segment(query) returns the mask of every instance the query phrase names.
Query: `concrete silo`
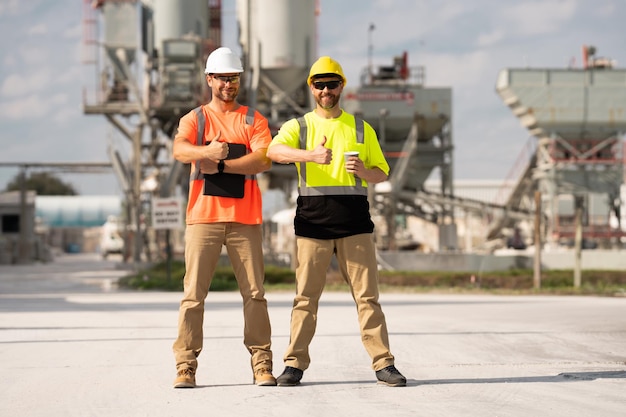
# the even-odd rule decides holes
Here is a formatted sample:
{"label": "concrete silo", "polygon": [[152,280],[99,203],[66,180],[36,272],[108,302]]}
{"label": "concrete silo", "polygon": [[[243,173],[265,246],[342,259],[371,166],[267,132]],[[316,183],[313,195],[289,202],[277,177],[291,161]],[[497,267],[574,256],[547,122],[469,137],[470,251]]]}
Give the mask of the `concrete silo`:
{"label": "concrete silo", "polygon": [[155,47],[161,49],[164,40],[175,39],[182,38],[189,35],[201,38],[207,38],[209,29],[209,9],[207,6],[207,0],[153,0],[154,37]]}
{"label": "concrete silo", "polygon": [[152,12],[153,16],[155,59],[155,65],[158,69],[159,79],[157,94],[153,97],[153,105],[167,114],[173,108],[187,108],[186,103],[200,104],[208,100],[208,93],[203,75],[203,67],[204,61],[214,46],[209,44],[208,36],[210,29],[210,11],[206,0],[153,0]]}
{"label": "concrete silo", "polygon": [[268,117],[271,127],[276,128],[286,119],[310,111],[310,100],[306,80],[310,66],[315,59],[316,37],[316,0],[237,0],[237,11],[240,33],[239,41],[242,47],[244,63],[246,70],[246,80],[247,102]]}

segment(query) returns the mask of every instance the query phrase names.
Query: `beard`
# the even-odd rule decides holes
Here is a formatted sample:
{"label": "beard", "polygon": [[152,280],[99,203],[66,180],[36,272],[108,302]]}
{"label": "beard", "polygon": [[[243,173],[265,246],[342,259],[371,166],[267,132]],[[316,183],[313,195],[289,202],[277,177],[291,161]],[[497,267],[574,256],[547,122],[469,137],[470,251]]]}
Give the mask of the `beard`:
{"label": "beard", "polygon": [[222,101],[227,103],[235,101],[238,95],[239,90],[237,89],[216,89],[215,93],[214,91],[214,96],[218,99]]}
{"label": "beard", "polygon": [[317,104],[322,108],[328,110],[333,108],[337,106],[339,101],[339,97],[338,95],[330,94],[320,94],[319,96],[315,98]]}

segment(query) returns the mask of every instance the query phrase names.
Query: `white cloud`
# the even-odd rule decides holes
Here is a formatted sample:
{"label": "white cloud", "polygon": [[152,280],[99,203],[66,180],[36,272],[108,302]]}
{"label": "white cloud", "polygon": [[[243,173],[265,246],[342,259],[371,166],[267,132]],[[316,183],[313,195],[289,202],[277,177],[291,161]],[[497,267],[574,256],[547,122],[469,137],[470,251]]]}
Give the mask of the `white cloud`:
{"label": "white cloud", "polygon": [[427,63],[426,69],[427,83],[432,86],[433,85],[443,86],[448,85],[454,85],[455,87],[474,86],[485,79],[486,74],[494,72],[487,70],[492,68],[492,61],[488,52],[483,50],[478,50],[460,54],[429,54],[422,56],[423,60]]}
{"label": "white cloud", "polygon": [[58,93],[49,97],[48,102],[51,106],[51,107],[55,107],[55,108],[61,105],[68,103],[68,94],[64,93]]}
{"label": "white cloud", "polygon": [[83,30],[82,22],[81,24],[77,24],[70,26],[69,26],[63,30],[62,34],[64,38],[69,39],[80,39],[83,35]]}
{"label": "white cloud", "polygon": [[[617,10],[616,2],[612,1],[607,1],[603,3],[601,2],[593,2],[593,8],[591,13],[599,17],[603,17],[608,18]],[[623,2],[620,0],[616,0],[621,2],[623,7]]]}
{"label": "white cloud", "polygon": [[37,91],[40,91],[50,84],[50,77],[48,72],[44,71],[40,71],[38,72],[33,72],[29,74],[14,73],[7,76],[4,80],[0,89],[0,95],[7,97],[17,97],[23,95],[27,95]]}
{"label": "white cloud", "polygon": [[7,53],[3,58],[2,62],[2,66],[5,67],[4,69],[13,67],[17,65],[17,59],[14,53]]}
{"label": "white cloud", "polygon": [[55,48],[50,48],[48,43],[41,42],[35,45],[29,44],[20,47],[19,52],[19,56],[24,66],[23,70],[50,71],[57,69],[56,63],[59,61],[54,61]]}
{"label": "white cloud", "polygon": [[40,35],[44,35],[48,33],[48,27],[47,25],[43,23],[39,23],[27,29],[26,34],[31,36],[33,35],[37,36]]}
{"label": "white cloud", "polygon": [[577,7],[577,0],[537,0],[535,1],[528,1],[502,7],[501,12],[502,26],[506,28],[509,33],[524,36],[529,36],[544,35],[557,32],[561,30],[561,25],[572,17],[576,11]]}
{"label": "white cloud", "polygon": [[432,21],[430,16],[440,14],[440,21],[435,23],[441,23],[441,21],[450,21],[458,18],[462,18],[471,10],[476,8],[476,4],[473,2],[445,2],[443,5],[438,2],[434,2],[431,8],[426,10],[428,14],[421,13],[425,16],[424,21]]}
{"label": "white cloud", "polygon": [[66,125],[73,119],[83,118],[82,109],[73,102],[72,102],[69,94],[65,93],[59,93],[49,98],[48,101],[50,110],[50,114],[49,116],[52,121],[60,125]]}
{"label": "white cloud", "polygon": [[20,0],[4,0],[0,1],[0,17],[9,15],[14,15],[18,12],[20,4]]}
{"label": "white cloud", "polygon": [[505,35],[502,29],[497,29],[487,33],[482,33],[478,36],[476,45],[479,47],[487,47],[496,44],[503,39],[504,39]]}
{"label": "white cloud", "polygon": [[56,110],[52,117],[53,121],[60,125],[67,125],[72,123],[70,122],[78,117],[83,117],[81,109],[76,109],[73,107],[68,106],[64,106]]}
{"label": "white cloud", "polygon": [[81,91],[83,87],[80,82],[82,82],[81,77],[82,76],[81,71],[82,68],[78,65],[73,65],[75,66],[68,67],[66,72],[59,74],[57,80],[60,84],[69,85],[70,87],[70,91],[77,93]]}
{"label": "white cloud", "polygon": [[[48,95],[37,92],[34,88],[27,92],[22,91],[18,94],[12,94],[8,96],[11,99],[0,102],[0,113],[4,119],[16,121],[23,120],[27,120],[31,121],[35,118],[52,116],[52,120],[63,123],[67,121],[67,115],[80,116],[78,112],[71,108],[76,106],[71,104],[69,95],[64,92]],[[21,76],[15,76],[18,80]]]}
{"label": "white cloud", "polygon": [[[0,102],[0,113],[4,119],[17,120],[27,120],[32,123],[33,120],[46,115],[48,111],[47,107],[38,94],[29,94],[12,100]],[[27,129],[27,125],[23,127]]]}

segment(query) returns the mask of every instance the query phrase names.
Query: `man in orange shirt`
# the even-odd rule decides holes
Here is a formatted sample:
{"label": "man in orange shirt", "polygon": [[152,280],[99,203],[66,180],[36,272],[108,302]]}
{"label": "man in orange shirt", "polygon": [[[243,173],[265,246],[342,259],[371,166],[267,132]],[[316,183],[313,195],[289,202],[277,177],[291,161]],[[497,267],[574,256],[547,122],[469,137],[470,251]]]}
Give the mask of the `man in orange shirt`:
{"label": "man in orange shirt", "polygon": [[[225,244],[243,298],[244,328],[244,344],[250,353],[255,385],[277,385],[272,373],[271,330],[264,287],[264,270],[262,246],[262,199],[255,175],[269,169],[272,164],[265,154],[271,138],[267,119],[252,109],[236,102],[243,70],[240,59],[228,48],[217,48],[208,58],[205,71],[207,82],[212,91],[211,101],[181,118],[173,146],[173,155],[180,163],[193,163],[186,217],[184,294],[180,306],[177,338],[173,346],[177,372],[174,388],[194,388],[196,383],[197,358],[202,349],[204,304],[222,249]],[[208,191],[207,185],[215,184],[227,176],[242,185],[243,196],[216,193]],[[243,148],[244,155],[234,159],[231,154],[236,147]],[[215,366],[222,366],[217,357]]]}

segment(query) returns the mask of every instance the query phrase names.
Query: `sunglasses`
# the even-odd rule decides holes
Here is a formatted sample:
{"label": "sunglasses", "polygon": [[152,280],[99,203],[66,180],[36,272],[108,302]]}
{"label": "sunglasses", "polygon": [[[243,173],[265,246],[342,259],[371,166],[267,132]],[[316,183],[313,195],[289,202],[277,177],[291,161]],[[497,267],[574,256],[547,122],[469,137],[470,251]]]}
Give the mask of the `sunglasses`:
{"label": "sunglasses", "polygon": [[332,81],[318,81],[312,82],[313,87],[318,90],[323,90],[327,87],[330,91],[331,90],[338,88],[341,83],[341,81],[336,80]]}
{"label": "sunglasses", "polygon": [[228,83],[229,82],[232,84],[236,84],[240,82],[240,75],[233,75],[229,76],[221,75],[213,75],[213,78],[218,80],[224,83]]}

